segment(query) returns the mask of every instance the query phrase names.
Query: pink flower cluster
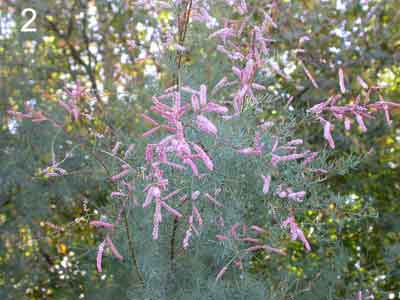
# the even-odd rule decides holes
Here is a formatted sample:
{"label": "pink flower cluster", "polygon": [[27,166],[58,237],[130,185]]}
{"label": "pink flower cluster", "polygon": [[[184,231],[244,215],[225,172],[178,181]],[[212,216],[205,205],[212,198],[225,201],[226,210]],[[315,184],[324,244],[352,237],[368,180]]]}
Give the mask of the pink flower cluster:
{"label": "pink flower cluster", "polygon": [[[266,65],[266,61],[262,60],[262,55],[268,55],[269,51],[268,42],[272,41],[269,37],[265,37],[265,28],[271,24],[276,25],[266,11],[262,10],[264,16],[264,20],[261,26],[254,25],[250,22],[250,18],[246,17],[239,21],[235,20],[225,20],[224,27],[211,34],[209,38],[218,38],[222,43],[217,46],[217,50],[225,55],[230,59],[244,65],[243,69],[236,65],[232,66],[232,73],[237,78],[229,82],[227,77],[222,78],[216,87],[217,89],[234,85],[238,85],[238,89],[232,94],[233,104],[236,113],[240,113],[247,97],[256,104],[257,99],[253,91],[263,91],[267,89],[263,86],[255,81],[259,69]],[[245,1],[239,1],[233,5],[238,10],[240,14],[244,14],[248,13],[247,5]],[[243,32],[249,32],[249,38],[244,41],[243,36]]]}
{"label": "pink flower cluster", "polygon": [[41,111],[34,110],[32,106],[29,102],[25,102],[25,113],[19,112],[18,111],[8,110],[8,114],[15,117],[16,119],[20,120],[25,119],[29,119],[33,122],[38,123],[48,120]]}
{"label": "pink flower cluster", "polygon": [[[220,241],[224,241],[231,240],[244,243],[246,245],[244,250],[242,252],[245,256],[247,253],[262,250],[282,255],[287,255],[285,251],[281,249],[272,247],[263,243],[259,236],[267,232],[261,226],[254,225],[250,227],[251,231],[247,229],[249,228],[245,224],[235,223],[230,228],[227,234],[217,234],[216,239]],[[219,271],[216,277],[216,282],[220,279],[228,269],[230,262]],[[239,256],[235,261],[235,265],[240,268],[242,267],[241,261],[242,257]],[[220,226],[223,230],[223,221]],[[255,234],[256,237],[251,236],[251,233]],[[240,234],[239,232],[240,228],[241,230]]]}
{"label": "pink flower cluster", "polygon": [[[331,121],[327,120],[328,116],[333,116],[336,120],[343,121],[346,130],[350,130],[354,119],[363,132],[367,132],[367,127],[365,123],[365,119],[373,119],[373,113],[380,110],[384,112],[387,124],[391,126],[390,109],[396,108],[400,108],[400,104],[395,102],[387,101],[379,94],[379,87],[369,87],[365,81],[359,76],[357,76],[357,80],[362,89],[362,93],[356,96],[353,102],[348,104],[342,105],[338,104],[346,90],[344,72],[342,68],[339,68],[339,83],[341,94],[337,94],[330,97],[325,101],[317,104],[308,110],[309,112],[314,114],[320,121],[323,126],[324,132],[324,138],[327,140],[330,147],[335,149],[335,143],[332,134],[334,127]],[[371,96],[374,94],[378,94],[379,101],[371,103]],[[362,101],[362,95],[365,99]]]}
{"label": "pink flower cluster", "polygon": [[[207,87],[201,84],[199,92],[189,87],[184,87],[181,89],[191,95],[191,104],[182,104],[181,93],[177,92],[175,87],[166,90],[164,94],[160,96],[152,98],[153,104],[150,110],[158,115],[165,120],[165,124],[161,124],[149,116],[144,114],[143,118],[154,126],[154,127],[143,134],[144,138],[153,134],[161,128],[165,129],[171,133],[156,143],[147,144],[145,154],[145,159],[149,166],[149,174],[146,178],[152,181],[144,190],[147,194],[143,207],[147,207],[153,202],[155,202],[155,209],[153,223],[153,240],[158,238],[159,225],[162,220],[161,207],[165,208],[172,215],[177,218],[183,217],[181,213],[167,204],[166,200],[177,194],[177,190],[164,197],[160,196],[168,189],[168,179],[164,178],[164,173],[161,167],[164,166],[173,168],[180,171],[184,171],[189,167],[195,177],[201,177],[197,161],[200,160],[209,171],[213,171],[214,165],[212,160],[203,148],[199,145],[186,139],[185,134],[185,127],[189,125],[183,124],[182,117],[191,109],[195,116],[193,123],[199,130],[209,135],[216,136],[218,132],[216,127],[203,113],[211,113],[224,114],[229,110],[225,107],[207,99]],[[195,219],[198,225],[202,225],[202,221],[199,211],[194,202],[197,198],[196,194],[192,194],[192,213],[188,218],[189,227],[184,237],[183,244],[184,248],[188,247],[190,238],[193,232],[198,233],[194,224]],[[206,192],[205,197],[216,205],[221,204],[213,197]],[[169,99],[173,101],[169,106],[165,101]],[[178,158],[177,162],[172,161],[170,157]],[[181,198],[181,202],[185,201],[185,196]]]}
{"label": "pink flower cluster", "polygon": [[66,89],[65,90],[69,98],[70,99],[66,102],[59,100],[58,104],[63,108],[69,113],[70,113],[73,118],[74,122],[78,120],[80,116],[80,110],[77,104],[77,101],[82,97],[86,95],[85,90],[86,89],[81,86],[80,81],[77,81],[75,86],[72,90]]}
{"label": "pink flower cluster", "polygon": [[303,244],[307,251],[311,251],[311,247],[303,232],[299,227],[296,222],[294,216],[289,216],[282,224],[283,227],[289,227],[292,241],[293,240],[295,240],[299,239]]}
{"label": "pink flower cluster", "polygon": [[[111,239],[111,235],[115,227],[115,225],[107,222],[95,220],[90,222],[90,225],[95,227],[107,229],[107,233],[105,239],[100,243],[98,248],[96,260],[96,264],[98,272],[102,272],[102,260],[104,252],[106,246],[110,249],[111,253],[119,260],[123,260],[123,257],[119,252],[113,243]],[[118,223],[120,216],[119,216],[116,223]]]}

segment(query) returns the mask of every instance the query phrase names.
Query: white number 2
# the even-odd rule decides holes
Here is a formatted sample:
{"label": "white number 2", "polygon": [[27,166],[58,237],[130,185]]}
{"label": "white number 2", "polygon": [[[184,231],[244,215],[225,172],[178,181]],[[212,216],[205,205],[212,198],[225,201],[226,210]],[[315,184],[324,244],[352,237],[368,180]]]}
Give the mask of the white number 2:
{"label": "white number 2", "polygon": [[21,31],[22,32],[35,32],[37,31],[36,28],[33,28],[29,27],[34,21],[35,20],[37,15],[35,10],[31,8],[25,8],[24,10],[23,8],[22,15],[24,17],[26,17],[27,14],[31,14],[32,15],[30,19],[22,26]]}

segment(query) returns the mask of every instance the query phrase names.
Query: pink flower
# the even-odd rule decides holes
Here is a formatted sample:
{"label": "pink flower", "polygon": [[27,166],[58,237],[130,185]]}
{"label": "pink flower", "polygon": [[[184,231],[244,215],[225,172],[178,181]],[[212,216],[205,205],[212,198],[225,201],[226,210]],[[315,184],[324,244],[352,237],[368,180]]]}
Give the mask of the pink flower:
{"label": "pink flower", "polygon": [[194,149],[202,160],[206,167],[211,171],[213,170],[214,166],[212,161],[205,151],[199,146],[197,144],[191,143]]}
{"label": "pink flower", "polygon": [[161,207],[160,201],[156,200],[156,205],[154,214],[153,219],[153,230],[152,234],[153,240],[157,240],[158,239],[159,231],[159,224],[160,224],[162,220]]}
{"label": "pink flower", "polygon": [[271,180],[271,176],[269,175],[267,176],[261,175],[263,180],[263,193],[266,194],[269,192],[270,184]]}
{"label": "pink flower", "polygon": [[224,274],[227,270],[228,268],[228,266],[224,266],[219,272],[216,277],[216,281],[218,281]]}
{"label": "pink flower", "polygon": [[203,112],[214,112],[220,114],[225,114],[229,111],[227,107],[223,106],[213,102],[208,102],[202,109]]}
{"label": "pink flower", "polygon": [[339,80],[340,89],[342,94],[346,93],[346,89],[344,81],[344,73],[342,68],[339,68],[338,72]]}
{"label": "pink flower", "polygon": [[305,191],[302,191],[298,192],[294,192],[288,193],[288,196],[287,194],[288,199],[294,200],[298,202],[302,202],[305,195],[306,194]]}
{"label": "pink flower", "polygon": [[223,204],[218,201],[213,197],[210,194],[206,193],[204,195],[208,200],[214,204],[219,207],[223,207]]}
{"label": "pink flower", "polygon": [[192,210],[193,214],[196,219],[198,224],[201,225],[203,224],[203,220],[200,214],[200,213],[195,205],[193,203],[193,207]]}
{"label": "pink flower", "polygon": [[245,148],[243,149],[237,150],[237,152],[243,155],[250,156],[257,156],[262,154],[262,151],[254,148],[252,147],[247,147],[249,148]]}
{"label": "pink flower", "polygon": [[123,256],[119,253],[112,241],[110,237],[108,236],[110,235],[107,235],[106,240],[109,247],[112,253],[117,259],[122,260],[123,260]]}
{"label": "pink flower", "polygon": [[285,227],[289,226],[291,235],[291,239],[294,240],[300,239],[303,243],[303,244],[307,251],[311,251],[311,247],[303,232],[298,226],[293,216],[289,216],[284,222],[283,220],[282,226]]}
{"label": "pink flower", "polygon": [[222,241],[228,240],[228,237],[224,235],[218,235],[220,234],[216,235],[217,240]]}
{"label": "pink flower", "polygon": [[92,226],[105,228],[110,229],[111,229],[115,226],[113,224],[102,221],[93,220],[95,221],[91,221],[90,224]]}
{"label": "pink flower", "polygon": [[192,170],[192,171],[195,176],[199,176],[200,175],[196,164],[194,163],[192,159],[187,158],[183,160],[183,163],[189,165],[189,166]]}
{"label": "pink flower", "polygon": [[328,142],[331,148],[333,149],[335,148],[335,144],[331,134],[332,128],[331,122],[325,121],[324,126],[324,137]]}
{"label": "pink flower", "polygon": [[160,202],[163,207],[170,213],[176,217],[179,218],[183,217],[181,213],[175,209],[171,207],[163,201]]}
{"label": "pink flower", "polygon": [[351,122],[350,118],[345,117],[344,122],[345,129],[348,131],[351,129]]}
{"label": "pink flower", "polygon": [[257,233],[264,233],[266,232],[265,229],[264,229],[261,227],[256,225],[252,225],[251,228],[252,229]]}
{"label": "pink flower", "polygon": [[191,97],[191,101],[192,107],[194,112],[198,112],[200,109],[199,99],[198,99],[197,95],[192,95]]}
{"label": "pink flower", "polygon": [[309,80],[311,81],[314,87],[318,89],[319,87],[316,81],[310,72],[305,66],[301,61],[301,63],[302,67]]}
{"label": "pink flower", "polygon": [[196,126],[202,131],[210,135],[217,135],[218,130],[217,129],[214,124],[205,117],[202,115],[198,115],[196,118]]}
{"label": "pink flower", "polygon": [[368,90],[369,88],[367,83],[359,76],[357,76],[357,80],[360,85],[363,89]]}
{"label": "pink flower", "polygon": [[148,189],[148,190],[146,198],[142,206],[144,208],[150,205],[154,197],[155,198],[159,198],[161,193],[160,189],[156,186],[153,186]]}
{"label": "pink flower", "polygon": [[222,88],[224,87],[228,80],[227,77],[223,77],[214,87],[211,93],[213,95]]}
{"label": "pink flower", "polygon": [[188,217],[189,228],[186,230],[185,235],[185,236],[183,240],[183,248],[186,249],[189,247],[189,241],[192,235],[193,227],[193,217],[192,215]]}
{"label": "pink flower", "polygon": [[363,294],[361,290],[360,289],[357,293],[357,300],[362,300],[363,298]]}
{"label": "pink flower", "polygon": [[360,127],[363,132],[367,132],[367,127],[365,125],[363,118],[360,114],[355,114],[357,123],[358,123]]}
{"label": "pink flower", "polygon": [[121,172],[111,177],[112,182],[113,181],[116,181],[124,177],[130,173],[131,171],[130,169],[126,169]]}
{"label": "pink flower", "polygon": [[104,240],[99,246],[98,249],[96,260],[97,271],[100,273],[102,272],[102,257],[104,252],[105,242]]}

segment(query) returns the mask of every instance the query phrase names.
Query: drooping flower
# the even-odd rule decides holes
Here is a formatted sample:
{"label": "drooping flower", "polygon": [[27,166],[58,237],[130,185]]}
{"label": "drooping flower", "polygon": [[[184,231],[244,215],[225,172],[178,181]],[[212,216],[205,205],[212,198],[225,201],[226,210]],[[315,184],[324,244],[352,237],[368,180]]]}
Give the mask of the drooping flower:
{"label": "drooping flower", "polygon": [[105,243],[107,241],[104,241],[99,245],[97,253],[96,262],[97,271],[100,273],[102,272],[102,259],[104,251]]}
{"label": "drooping flower", "polygon": [[107,235],[106,238],[107,245],[109,246],[111,252],[117,259],[122,260],[123,260],[123,257],[119,252],[113,243],[109,235]]}

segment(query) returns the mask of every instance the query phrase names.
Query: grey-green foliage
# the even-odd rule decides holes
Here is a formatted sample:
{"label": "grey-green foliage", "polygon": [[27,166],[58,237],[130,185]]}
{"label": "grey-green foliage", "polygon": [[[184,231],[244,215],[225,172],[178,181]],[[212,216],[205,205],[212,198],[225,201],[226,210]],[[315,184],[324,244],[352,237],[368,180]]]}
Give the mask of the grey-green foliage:
{"label": "grey-green foliage", "polygon": [[[135,184],[135,196],[139,201],[139,206],[130,199],[126,208],[128,216],[130,231],[133,237],[135,254],[144,282],[143,287],[136,273],[127,240],[125,228],[122,224],[114,235],[118,246],[125,258],[124,265],[109,256],[102,261],[107,274],[114,274],[114,285],[104,289],[123,288],[128,299],[279,299],[317,293],[323,287],[334,292],[334,283],[331,279],[340,275],[339,268],[334,265],[309,270],[311,274],[322,274],[311,289],[307,285],[308,280],[302,281],[292,277],[279,263],[274,263],[275,259],[282,264],[283,260],[276,254],[272,254],[270,269],[267,274],[249,272],[253,255],[244,252],[246,245],[237,241],[220,242],[215,239],[215,234],[228,234],[230,226],[236,223],[251,225],[255,224],[268,228],[268,234],[262,238],[266,244],[280,248],[285,248],[288,241],[287,230],[281,228],[280,224],[287,216],[290,209],[296,209],[301,217],[303,210],[325,207],[333,198],[316,179],[304,172],[301,162],[287,162],[275,169],[270,164],[270,151],[277,135],[284,140],[291,140],[290,131],[292,121],[278,123],[263,135],[263,141],[266,145],[263,157],[245,157],[238,154],[236,149],[250,146],[257,126],[253,111],[248,111],[238,118],[227,121],[217,121],[219,132],[217,139],[209,137],[188,126],[185,133],[188,140],[204,145],[214,163],[215,169],[212,173],[200,166],[200,171],[205,173],[205,177],[197,178],[192,175],[190,169],[184,172],[163,168],[169,181],[168,193],[180,189],[180,193],[168,201],[169,205],[176,208],[185,215],[189,215],[191,208],[190,201],[182,205],[178,200],[184,194],[188,195],[197,190],[203,193],[196,202],[204,220],[204,225],[198,227],[200,236],[193,235],[188,250],[182,249],[182,240],[188,225],[185,218],[178,219],[174,247],[175,257],[171,260],[171,243],[174,225],[173,218],[164,210],[159,240],[153,241],[152,236],[154,206],[143,209],[140,205],[147,194],[142,192],[148,181],[144,179],[142,172],[145,142],[136,142],[136,150],[128,161],[135,171],[131,178]],[[273,192],[282,181],[296,190],[306,189],[307,196],[303,203],[298,203],[277,197]],[[235,257],[243,259],[244,270],[240,270],[231,263],[222,280],[215,282],[216,274]],[[271,174],[273,179],[269,195],[263,195],[261,174]],[[208,202],[204,196],[206,192],[213,194],[217,189],[221,190],[216,197],[225,207],[219,208]],[[109,216],[111,221],[118,211],[118,204],[102,208],[101,213]],[[311,163],[312,168],[327,168],[326,155],[321,154],[320,158]],[[323,224],[316,224],[318,237],[323,240],[324,231]],[[351,159],[342,161],[340,169],[344,170],[351,166]],[[220,228],[217,224],[217,216],[224,216],[225,228]],[[160,139],[162,135],[152,137],[149,141]],[[95,299],[97,294],[87,293]],[[337,244],[338,252],[343,247]],[[332,295],[327,299],[337,299]],[[346,260],[340,260],[339,265]]]}

